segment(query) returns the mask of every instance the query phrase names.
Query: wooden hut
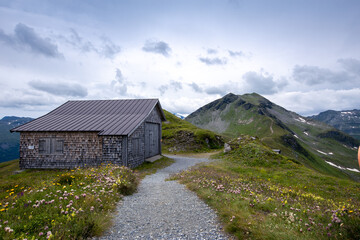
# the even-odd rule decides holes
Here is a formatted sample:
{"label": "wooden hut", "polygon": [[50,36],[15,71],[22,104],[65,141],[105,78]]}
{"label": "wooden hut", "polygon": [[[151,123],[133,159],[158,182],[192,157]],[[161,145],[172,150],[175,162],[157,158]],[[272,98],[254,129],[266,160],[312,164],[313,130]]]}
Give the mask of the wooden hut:
{"label": "wooden hut", "polygon": [[71,168],[89,166],[96,166],[100,164],[109,162],[130,167],[135,167],[143,163],[146,159],[161,154],[161,125],[166,119],[158,99],[135,99],[131,100],[95,100],[69,101],[45,115],[25,124],[12,129],[11,132],[20,132],[20,169],[35,168]]}

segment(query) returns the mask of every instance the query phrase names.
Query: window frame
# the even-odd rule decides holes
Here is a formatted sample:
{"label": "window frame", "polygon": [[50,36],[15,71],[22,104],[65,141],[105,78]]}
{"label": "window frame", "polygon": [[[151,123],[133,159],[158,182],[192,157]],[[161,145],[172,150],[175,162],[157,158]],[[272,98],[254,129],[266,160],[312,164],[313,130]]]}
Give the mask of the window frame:
{"label": "window frame", "polygon": [[64,139],[60,138],[52,137],[48,137],[46,138],[40,138],[39,141],[39,149],[38,151],[40,155],[63,155],[64,153]]}

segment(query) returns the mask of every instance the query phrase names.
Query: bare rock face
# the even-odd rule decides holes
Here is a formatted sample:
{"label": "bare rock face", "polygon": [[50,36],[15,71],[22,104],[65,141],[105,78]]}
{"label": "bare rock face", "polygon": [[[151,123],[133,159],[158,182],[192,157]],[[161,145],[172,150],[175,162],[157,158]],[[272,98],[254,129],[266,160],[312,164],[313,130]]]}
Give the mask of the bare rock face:
{"label": "bare rock face", "polygon": [[224,153],[230,152],[231,150],[231,146],[227,143],[225,143],[224,146]]}

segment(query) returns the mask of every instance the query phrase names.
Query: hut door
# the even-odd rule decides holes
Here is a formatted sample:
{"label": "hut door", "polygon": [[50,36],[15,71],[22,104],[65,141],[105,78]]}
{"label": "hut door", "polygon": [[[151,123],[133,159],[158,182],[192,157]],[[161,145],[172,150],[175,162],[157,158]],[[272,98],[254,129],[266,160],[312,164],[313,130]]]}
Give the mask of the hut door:
{"label": "hut door", "polygon": [[147,158],[160,154],[160,126],[159,124],[151,123],[146,123],[145,132],[145,157]]}

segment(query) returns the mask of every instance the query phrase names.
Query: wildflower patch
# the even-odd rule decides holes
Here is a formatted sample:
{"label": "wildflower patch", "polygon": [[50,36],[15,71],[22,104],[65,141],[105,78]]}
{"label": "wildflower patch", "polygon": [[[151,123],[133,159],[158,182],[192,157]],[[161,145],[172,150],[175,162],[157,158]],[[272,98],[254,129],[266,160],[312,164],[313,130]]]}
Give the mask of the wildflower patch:
{"label": "wildflower patch", "polygon": [[[128,168],[110,164],[95,168],[55,171],[39,171],[38,173],[43,174],[48,177],[30,175],[29,178],[38,180],[30,182],[10,186],[2,193],[0,203],[0,239],[83,239],[101,234],[111,222],[112,212],[115,208],[116,204],[121,198],[124,195],[130,194],[135,191],[138,181],[133,171]],[[1,187],[7,187],[7,183],[3,183]],[[9,183],[16,181],[13,178]],[[15,179],[20,177],[14,176]]]}
{"label": "wildflower patch", "polygon": [[188,188],[194,191],[211,206],[216,209],[227,230],[235,235],[240,239],[326,239],[330,238],[339,239],[360,239],[360,184],[352,181],[323,175],[307,168],[287,158],[277,154],[273,154],[270,150],[263,146],[251,142],[228,153],[218,155],[221,160],[209,164],[196,167],[173,176],[172,178],[186,184]]}

